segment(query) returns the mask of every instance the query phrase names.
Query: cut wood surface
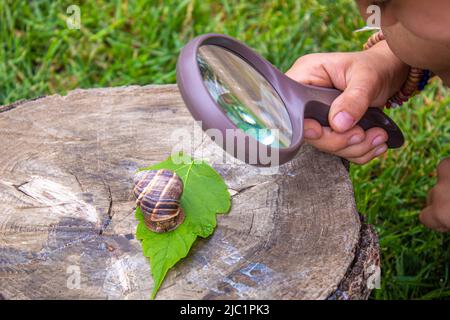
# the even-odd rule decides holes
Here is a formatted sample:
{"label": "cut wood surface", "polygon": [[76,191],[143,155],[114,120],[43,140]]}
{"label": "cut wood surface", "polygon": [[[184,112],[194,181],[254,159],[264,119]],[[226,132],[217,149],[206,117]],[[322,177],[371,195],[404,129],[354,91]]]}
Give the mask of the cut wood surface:
{"label": "cut wood surface", "polygon": [[362,224],[356,210],[352,187],[348,174],[339,158],[322,153],[309,146],[303,146],[298,156],[291,162],[275,169],[259,169],[232,159],[203,134],[186,109],[175,85],[160,86],[135,86],[71,91],[65,96],[54,95],[0,107],[0,298],[11,299],[77,298],[114,299],[149,299],[153,284],[148,260],[142,255],[140,242],[134,238],[137,222],[134,217],[134,200],[132,194],[132,177],[137,169],[164,160],[176,148],[205,159],[224,177],[232,195],[232,209],[227,215],[218,215],[218,227],[210,238],[197,240],[188,257],[178,263],[168,274],[156,299],[359,299],[368,297],[367,279],[379,263],[377,240],[371,228]]}

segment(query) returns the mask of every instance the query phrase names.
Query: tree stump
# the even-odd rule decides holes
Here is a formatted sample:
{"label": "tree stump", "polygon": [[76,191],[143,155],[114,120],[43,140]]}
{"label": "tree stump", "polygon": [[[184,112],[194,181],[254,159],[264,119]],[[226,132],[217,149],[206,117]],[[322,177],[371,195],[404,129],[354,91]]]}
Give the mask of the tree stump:
{"label": "tree stump", "polygon": [[[141,244],[134,236],[137,223],[134,217],[134,200],[132,194],[132,178],[136,169],[164,160],[178,141],[174,130],[182,129],[188,132],[198,129],[183,103],[175,85],[159,86],[136,86],[71,91],[67,96],[53,95],[0,107],[0,298],[9,299],[92,299],[149,299],[153,284],[148,260],[142,255]],[[294,160],[276,169],[260,169],[236,161],[223,163],[223,158],[230,158],[205,135],[201,134],[189,144],[195,157],[200,151],[224,178],[232,195],[232,208],[229,214],[218,216],[218,227],[210,238],[197,240],[188,257],[178,263],[168,274],[156,299],[366,299],[370,292],[368,282],[379,264],[378,239],[370,227],[361,222],[355,206],[352,187],[348,174],[339,158],[322,153],[305,145]]]}

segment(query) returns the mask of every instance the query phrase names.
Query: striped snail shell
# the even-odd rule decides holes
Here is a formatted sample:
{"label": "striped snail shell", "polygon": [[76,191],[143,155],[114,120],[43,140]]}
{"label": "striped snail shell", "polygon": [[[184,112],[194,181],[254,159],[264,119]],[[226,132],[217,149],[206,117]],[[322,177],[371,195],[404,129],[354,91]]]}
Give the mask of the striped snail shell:
{"label": "striped snail shell", "polygon": [[180,178],[172,171],[164,169],[154,170],[141,171],[137,173],[134,178],[134,195],[136,198],[136,205],[140,207],[144,216],[145,225],[152,231],[160,233],[170,231],[176,229],[183,221],[185,216],[180,204],[180,198],[183,191],[183,184]]}

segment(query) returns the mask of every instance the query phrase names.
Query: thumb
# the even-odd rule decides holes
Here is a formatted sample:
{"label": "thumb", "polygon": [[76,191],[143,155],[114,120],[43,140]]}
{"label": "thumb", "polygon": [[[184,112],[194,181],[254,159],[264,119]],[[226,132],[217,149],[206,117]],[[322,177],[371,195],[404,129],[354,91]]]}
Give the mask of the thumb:
{"label": "thumb", "polygon": [[368,77],[366,72],[359,71],[350,79],[346,88],[342,94],[337,98],[335,100],[330,107],[329,118],[330,125],[334,131],[341,132],[345,132],[354,126],[362,117],[369,107],[375,96],[376,88],[376,80],[372,77]]}

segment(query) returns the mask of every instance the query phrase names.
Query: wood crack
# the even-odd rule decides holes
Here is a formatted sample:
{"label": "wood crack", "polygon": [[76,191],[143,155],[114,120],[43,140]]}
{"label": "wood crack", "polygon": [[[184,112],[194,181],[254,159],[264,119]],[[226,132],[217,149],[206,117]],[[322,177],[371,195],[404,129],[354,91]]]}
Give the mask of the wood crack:
{"label": "wood crack", "polygon": [[0,106],[0,113],[12,110],[19,106],[29,102],[38,100],[47,97],[44,95],[42,95],[37,97],[29,99],[22,99],[10,104]]}
{"label": "wood crack", "polygon": [[248,229],[247,235],[250,235],[253,227],[254,221],[255,212],[253,210],[252,215],[249,231]]}
{"label": "wood crack", "polygon": [[102,235],[103,233],[107,228],[110,224],[112,220],[113,215],[112,212],[113,201],[111,189],[109,185],[106,185],[108,192],[109,201],[109,205],[107,213],[107,217],[105,221],[99,231],[99,235]]}
{"label": "wood crack", "polygon": [[17,191],[26,196],[36,201],[37,201],[34,197],[30,195],[26,192],[21,189],[21,187],[30,182],[28,181],[25,182],[18,185],[14,184],[12,185]]}
{"label": "wood crack", "polygon": [[232,199],[238,195],[239,195],[253,188],[254,187],[259,185],[260,184],[256,184],[252,185],[246,186],[240,189],[236,190],[235,189],[236,193],[235,194],[231,196]]}

